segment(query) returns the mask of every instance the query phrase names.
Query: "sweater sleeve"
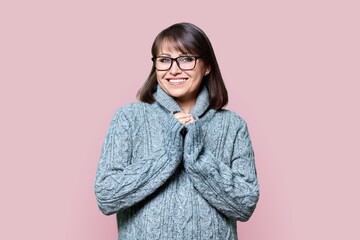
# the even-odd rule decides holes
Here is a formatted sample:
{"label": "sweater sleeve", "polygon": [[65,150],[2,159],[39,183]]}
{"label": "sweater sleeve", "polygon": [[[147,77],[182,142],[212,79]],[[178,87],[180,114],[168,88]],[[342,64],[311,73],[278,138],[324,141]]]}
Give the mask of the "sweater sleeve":
{"label": "sweater sleeve", "polygon": [[203,138],[198,120],[186,126],[188,131],[185,138],[184,149],[184,162],[185,168],[189,175],[192,181],[194,186],[203,197],[215,208],[227,216],[235,218],[241,221],[247,221],[252,214],[256,206],[259,196],[259,189],[254,160],[254,155],[246,123],[242,120],[241,125],[236,134],[233,147],[232,161],[230,166],[226,164],[220,159],[216,159],[211,152],[204,150],[203,143]]}
{"label": "sweater sleeve", "polygon": [[174,172],[181,161],[183,149],[183,139],[181,133],[183,126],[174,117],[170,116],[167,123],[167,131],[165,131],[165,147],[155,151],[142,159],[135,161],[137,162],[132,164],[131,125],[121,108],[113,118],[103,144],[101,155],[96,174],[95,185],[95,193],[100,210],[107,215],[112,214],[127,208],[139,202],[159,188]]}

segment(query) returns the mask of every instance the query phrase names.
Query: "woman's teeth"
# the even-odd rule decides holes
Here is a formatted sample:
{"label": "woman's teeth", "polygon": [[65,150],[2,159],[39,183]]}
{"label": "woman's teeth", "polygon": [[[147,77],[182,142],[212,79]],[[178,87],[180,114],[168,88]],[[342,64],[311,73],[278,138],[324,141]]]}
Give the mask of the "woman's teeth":
{"label": "woman's teeth", "polygon": [[186,81],[186,79],[169,79],[169,82],[172,83],[181,83]]}

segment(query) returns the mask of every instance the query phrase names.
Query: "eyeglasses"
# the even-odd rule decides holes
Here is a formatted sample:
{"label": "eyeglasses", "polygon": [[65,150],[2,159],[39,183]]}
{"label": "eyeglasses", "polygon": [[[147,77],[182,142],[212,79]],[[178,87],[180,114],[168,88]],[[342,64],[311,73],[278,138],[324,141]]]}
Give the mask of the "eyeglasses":
{"label": "eyeglasses", "polygon": [[156,69],[160,71],[164,71],[169,70],[172,66],[174,60],[176,62],[178,67],[182,70],[192,70],[194,69],[196,65],[197,59],[202,58],[199,56],[182,56],[175,58],[161,56],[157,57],[153,57],[152,60]]}

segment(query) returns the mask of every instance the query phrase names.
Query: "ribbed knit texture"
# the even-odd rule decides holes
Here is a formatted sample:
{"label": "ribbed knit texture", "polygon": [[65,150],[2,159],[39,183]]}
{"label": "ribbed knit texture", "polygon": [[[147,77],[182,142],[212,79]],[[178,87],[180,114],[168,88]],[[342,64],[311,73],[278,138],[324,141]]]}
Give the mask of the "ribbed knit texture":
{"label": "ribbed knit texture", "polygon": [[236,220],[245,221],[252,215],[259,197],[259,188],[256,173],[253,150],[245,121],[231,111],[209,109],[208,89],[204,88],[199,93],[195,106],[191,112],[197,120],[184,126],[174,118],[173,113],[182,111],[178,104],[158,86],[157,91],[154,95],[156,101],[152,104],[138,102],[120,108],[114,116],[104,142],[96,176],[95,191],[99,207],[105,215],[117,213],[119,240],[154,240],[159,239],[168,240],[219,239],[217,240],[237,239]]}

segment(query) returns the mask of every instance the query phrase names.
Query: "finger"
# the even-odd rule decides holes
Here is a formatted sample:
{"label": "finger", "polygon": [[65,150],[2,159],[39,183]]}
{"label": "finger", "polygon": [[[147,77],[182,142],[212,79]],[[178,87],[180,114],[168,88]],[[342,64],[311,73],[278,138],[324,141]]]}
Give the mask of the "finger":
{"label": "finger", "polygon": [[186,121],[190,119],[190,117],[184,116],[180,117],[176,117],[176,119],[180,121],[185,120],[186,120]]}
{"label": "finger", "polygon": [[182,119],[186,122],[184,123],[188,123],[192,122],[192,118],[190,115],[189,117]]}
{"label": "finger", "polygon": [[179,118],[189,116],[192,114],[188,114],[183,112],[177,112],[179,113],[175,113],[174,116],[175,118]]}
{"label": "finger", "polygon": [[186,125],[188,123],[194,122],[192,121],[195,121],[195,119],[191,114],[186,121]]}
{"label": "finger", "polygon": [[174,115],[175,118],[181,122],[185,122],[186,123],[190,121],[191,121],[192,116],[189,114],[178,114]]}
{"label": "finger", "polygon": [[191,118],[189,117],[185,117],[179,120],[184,124],[186,124],[190,122],[191,120]]}
{"label": "finger", "polygon": [[190,115],[190,121],[188,122],[191,122],[195,120],[196,119],[192,116],[194,115]]}

